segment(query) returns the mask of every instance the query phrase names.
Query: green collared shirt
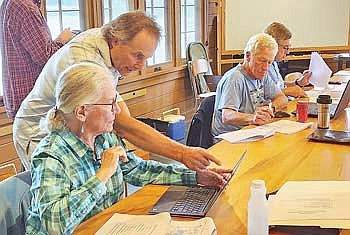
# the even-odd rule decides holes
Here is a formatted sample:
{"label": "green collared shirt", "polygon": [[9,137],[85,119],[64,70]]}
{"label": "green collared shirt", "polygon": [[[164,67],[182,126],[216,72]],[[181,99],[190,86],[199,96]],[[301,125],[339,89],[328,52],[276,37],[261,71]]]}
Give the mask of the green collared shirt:
{"label": "green collared shirt", "polygon": [[78,225],[83,221],[109,207],[119,200],[124,191],[124,181],[137,186],[143,186],[150,183],[155,184],[172,184],[189,185],[196,184],[196,173],[186,168],[173,165],[166,165],[151,160],[147,161],[143,160],[132,153],[127,153],[129,161],[125,163],[120,161],[115,174],[104,184],[95,176],[101,166],[100,162],[94,159],[94,152],[99,159],[103,151],[113,146],[119,146],[126,147],[121,138],[111,133],[105,133],[95,138],[95,152],[70,131],[64,131],[55,131],[51,133],[41,141],[32,156],[32,164],[31,169],[32,181],[31,192],[33,196],[27,222],[27,234],[71,234]]}

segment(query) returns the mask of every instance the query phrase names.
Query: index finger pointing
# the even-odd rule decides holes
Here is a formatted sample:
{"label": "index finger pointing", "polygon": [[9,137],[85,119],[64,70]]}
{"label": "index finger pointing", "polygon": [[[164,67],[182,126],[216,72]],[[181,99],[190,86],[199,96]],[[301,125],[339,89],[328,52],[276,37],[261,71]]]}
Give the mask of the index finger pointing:
{"label": "index finger pointing", "polygon": [[207,151],[205,151],[207,150],[203,151],[205,157],[209,160],[213,162],[217,165],[221,165],[222,164],[220,160],[213,155]]}

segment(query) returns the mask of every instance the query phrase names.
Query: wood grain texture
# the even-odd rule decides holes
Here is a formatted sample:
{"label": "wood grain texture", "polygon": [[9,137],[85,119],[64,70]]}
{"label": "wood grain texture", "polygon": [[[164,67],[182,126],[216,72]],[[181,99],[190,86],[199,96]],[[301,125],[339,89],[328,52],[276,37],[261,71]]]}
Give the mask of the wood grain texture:
{"label": "wood grain texture", "polygon": [[[273,192],[279,189],[286,181],[293,180],[350,180],[350,153],[348,145],[339,145],[308,141],[306,138],[314,129],[308,129],[291,135],[284,135],[276,133],[275,135],[261,141],[237,144],[231,144],[223,140],[208,150],[221,160],[224,167],[232,167],[239,158],[243,151],[247,149],[247,155],[226,190],[211,209],[207,215],[213,218],[217,227],[218,234],[222,235],[237,234],[246,234],[247,206],[249,195],[249,187],[253,179],[261,179],[265,180],[268,192]],[[114,212],[134,214],[146,214],[165,191],[168,186],[155,186],[151,185],[145,187],[140,191],[122,200],[103,212],[91,218],[77,228],[74,234],[93,234],[112,216]],[[348,109],[337,119],[331,121],[331,128],[334,129],[350,131],[350,110]],[[295,102],[289,105],[289,112],[295,108]],[[311,119],[307,120],[317,123],[317,119]],[[290,120],[295,120],[295,117],[291,117]]]}

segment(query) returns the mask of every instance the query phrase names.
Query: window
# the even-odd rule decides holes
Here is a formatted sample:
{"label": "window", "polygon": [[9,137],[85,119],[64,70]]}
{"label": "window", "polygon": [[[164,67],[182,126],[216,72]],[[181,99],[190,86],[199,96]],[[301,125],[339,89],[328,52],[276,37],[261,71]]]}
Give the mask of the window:
{"label": "window", "polygon": [[191,42],[197,41],[201,41],[201,5],[199,0],[181,0],[181,13],[180,11],[181,17],[181,53],[181,58],[185,58],[186,56],[186,49],[187,45]]}
{"label": "window", "polygon": [[123,13],[134,10],[134,1],[132,0],[103,0],[103,24],[104,24],[114,19]]}
{"label": "window", "polygon": [[153,57],[149,58],[147,61],[147,65],[150,66],[157,64],[165,63],[171,61],[172,57],[171,48],[171,32],[170,27],[171,23],[170,18],[171,20],[171,13],[169,3],[170,5],[171,1],[165,0],[146,0],[146,11],[150,16],[154,17],[157,22],[160,26],[162,30],[160,40],[157,48],[155,52]]}
{"label": "window", "polygon": [[68,27],[72,30],[79,30],[85,28],[85,24],[82,16],[85,14],[81,14],[80,9],[84,9],[84,1],[76,0],[46,0],[46,12],[47,22],[50,29],[51,33],[53,39],[57,37],[63,29],[68,28]]}

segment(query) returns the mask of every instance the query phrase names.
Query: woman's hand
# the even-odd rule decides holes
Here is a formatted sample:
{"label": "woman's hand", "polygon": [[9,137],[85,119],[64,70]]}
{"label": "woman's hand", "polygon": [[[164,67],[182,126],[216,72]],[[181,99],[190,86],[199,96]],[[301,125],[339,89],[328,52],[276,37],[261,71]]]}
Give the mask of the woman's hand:
{"label": "woman's hand", "polygon": [[232,171],[232,169],[212,168],[208,169],[198,170],[197,173],[197,183],[200,184],[210,186],[217,186],[222,187],[226,184],[228,179],[230,178]]}
{"label": "woman's hand", "polygon": [[101,167],[97,173],[96,172],[96,176],[103,182],[106,183],[110,178],[116,171],[118,165],[119,157],[124,162],[128,161],[126,153],[124,149],[120,146],[114,146],[104,151],[101,156]]}
{"label": "woman's hand", "polygon": [[300,78],[296,80],[296,85],[303,87],[304,86],[308,85],[311,78],[312,72],[308,70],[306,70],[303,72],[303,76]]}

